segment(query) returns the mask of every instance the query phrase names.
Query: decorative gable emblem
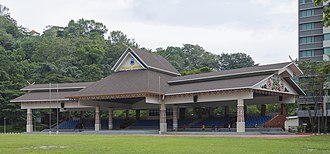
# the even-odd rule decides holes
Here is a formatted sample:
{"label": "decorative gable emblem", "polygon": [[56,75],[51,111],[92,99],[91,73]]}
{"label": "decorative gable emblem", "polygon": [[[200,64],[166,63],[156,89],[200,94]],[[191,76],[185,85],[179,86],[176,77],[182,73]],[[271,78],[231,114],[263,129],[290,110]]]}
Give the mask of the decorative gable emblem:
{"label": "decorative gable emblem", "polygon": [[277,75],[273,75],[273,76],[267,79],[266,83],[261,85],[261,88],[275,91],[288,92],[290,91],[285,87],[285,83],[283,78]]}
{"label": "decorative gable emblem", "polygon": [[119,67],[118,71],[124,71],[133,70],[144,69],[144,68],[138,60],[130,53],[128,53],[123,59],[120,64]]}

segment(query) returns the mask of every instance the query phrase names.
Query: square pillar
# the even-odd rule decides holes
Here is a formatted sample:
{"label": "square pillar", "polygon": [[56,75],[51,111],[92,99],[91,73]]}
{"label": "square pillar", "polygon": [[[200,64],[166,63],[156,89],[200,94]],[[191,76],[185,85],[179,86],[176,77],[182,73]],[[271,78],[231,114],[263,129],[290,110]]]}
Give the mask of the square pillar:
{"label": "square pillar", "polygon": [[261,104],[261,107],[260,112],[261,110],[260,114],[261,116],[265,116],[266,114],[266,105],[265,104]]}
{"label": "square pillar", "polygon": [[176,131],[178,130],[178,106],[174,105],[173,108],[173,130]]}
{"label": "square pillar", "polygon": [[96,106],[95,111],[95,131],[99,131],[100,129],[100,107],[98,106]]}
{"label": "square pillar", "polygon": [[230,110],[229,106],[225,106],[224,109],[224,115],[227,116],[229,115],[229,108]]}
{"label": "square pillar", "polygon": [[162,102],[160,106],[160,115],[159,113],[160,121],[160,132],[167,132],[167,128],[166,115],[166,105]]}
{"label": "square pillar", "polygon": [[127,121],[129,118],[129,110],[125,110],[125,117]]}
{"label": "square pillar", "polygon": [[240,98],[237,101],[237,130],[235,131],[240,132],[245,132],[245,124],[244,109],[244,100]]}
{"label": "square pillar", "polygon": [[26,132],[32,132],[33,130],[32,114],[32,109],[31,108],[27,108],[27,121],[26,128]]}
{"label": "square pillar", "polygon": [[139,120],[140,118],[140,110],[138,110],[140,109],[136,110],[136,120]]}
{"label": "square pillar", "polygon": [[108,129],[111,130],[113,129],[113,108],[109,108],[108,111]]}
{"label": "square pillar", "polygon": [[281,115],[287,116],[286,115],[286,104],[282,103],[281,106]]}

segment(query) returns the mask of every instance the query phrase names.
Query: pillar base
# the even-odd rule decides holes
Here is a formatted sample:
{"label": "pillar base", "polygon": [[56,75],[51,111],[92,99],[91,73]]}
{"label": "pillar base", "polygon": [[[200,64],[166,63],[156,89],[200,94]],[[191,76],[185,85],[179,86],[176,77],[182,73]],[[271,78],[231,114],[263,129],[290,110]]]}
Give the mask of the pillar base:
{"label": "pillar base", "polygon": [[100,129],[100,124],[95,124],[95,131],[99,131]]}
{"label": "pillar base", "polygon": [[167,132],[167,123],[160,123],[160,132]]}
{"label": "pillar base", "polygon": [[173,130],[177,131],[178,129],[178,124],[173,124]]}
{"label": "pillar base", "polygon": [[26,132],[33,132],[33,125],[26,125]]}
{"label": "pillar base", "polygon": [[245,132],[245,122],[237,122],[237,128],[236,132]]}
{"label": "pillar base", "polygon": [[111,130],[113,129],[113,125],[108,125],[108,129]]}

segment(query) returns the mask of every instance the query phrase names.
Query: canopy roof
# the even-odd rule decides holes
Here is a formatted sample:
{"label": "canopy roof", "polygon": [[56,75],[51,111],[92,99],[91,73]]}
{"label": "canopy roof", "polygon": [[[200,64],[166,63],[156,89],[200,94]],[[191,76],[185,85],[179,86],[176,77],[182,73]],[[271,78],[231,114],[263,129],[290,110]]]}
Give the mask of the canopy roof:
{"label": "canopy roof", "polygon": [[[61,89],[59,95],[58,99],[79,99],[83,98],[90,99],[97,99],[106,96],[141,94],[148,94],[169,96],[176,95],[199,93],[222,91],[228,90],[251,89],[276,92],[293,95],[304,95],[304,93],[299,87],[290,77],[302,74],[301,70],[292,62],[288,62],[251,67],[229,70],[183,76],[178,76],[180,75],[177,71],[167,60],[160,56],[135,48],[128,48],[119,59],[113,68],[114,73],[109,76],[94,83],[90,82],[86,83],[68,83],[58,84],[58,89]],[[21,102],[35,100],[49,100],[49,94],[44,90],[49,90],[49,84],[30,85],[21,90],[28,90],[33,92],[24,95],[13,100],[13,102]],[[267,81],[274,81],[278,84],[280,82],[286,86],[279,89],[270,88],[265,85]],[[57,89],[57,84],[52,84],[51,89]],[[57,98],[52,95],[51,98]]]}

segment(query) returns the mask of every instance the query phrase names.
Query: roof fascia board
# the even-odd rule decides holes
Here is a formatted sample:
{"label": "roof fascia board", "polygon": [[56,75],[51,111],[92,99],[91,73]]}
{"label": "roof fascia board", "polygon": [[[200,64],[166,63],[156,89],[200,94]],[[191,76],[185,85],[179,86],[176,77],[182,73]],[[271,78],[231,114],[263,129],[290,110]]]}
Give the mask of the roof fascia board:
{"label": "roof fascia board", "polygon": [[294,85],[296,87],[300,90],[302,94],[306,96],[306,93],[301,89],[299,85],[296,84],[298,83],[296,83],[290,78],[288,78]]}
{"label": "roof fascia board", "polygon": [[147,63],[144,62],[143,59],[138,56],[138,54],[136,54],[136,53],[133,49],[129,47],[129,48],[135,57],[137,57],[137,59],[141,61],[142,64],[148,68],[149,68],[149,64],[148,66]]}
{"label": "roof fascia board", "polygon": [[275,74],[272,74],[270,75],[264,79],[260,81],[254,85],[253,84],[252,88],[256,88],[256,86],[263,82],[264,82],[269,78],[273,76]]}
{"label": "roof fascia board", "polygon": [[118,66],[117,65],[122,62],[123,57],[125,56],[130,48],[127,48],[125,51],[120,57],[112,68],[111,70],[115,71],[113,70],[117,69]]}
{"label": "roof fascia board", "polygon": [[43,100],[11,100],[10,102],[14,103],[27,102],[43,102],[58,101],[69,101],[69,99],[45,99]]}
{"label": "roof fascia board", "polygon": [[175,95],[190,94],[198,93],[213,92],[221,91],[232,90],[238,90],[247,89],[251,89],[251,87],[234,87],[236,88],[231,88],[215,89],[209,90],[195,91],[187,92],[171,93],[165,93],[165,96],[171,96]]}
{"label": "roof fascia board", "polygon": [[203,77],[189,79],[177,80],[172,81],[168,81],[169,84],[174,83],[186,82],[200,80],[208,79],[217,78],[225,77],[230,76],[237,76],[235,77],[242,75],[250,75],[254,74],[258,75],[258,73],[269,73],[274,72],[279,70],[277,69],[270,69],[272,70],[262,71],[251,71],[253,72],[234,73],[230,74],[218,75]]}
{"label": "roof fascia board", "polygon": [[150,66],[149,67],[149,68],[163,72],[164,72],[174,75],[180,76],[182,74],[178,73],[177,73],[165,70],[158,68]]}
{"label": "roof fascia board", "polygon": [[58,90],[62,89],[60,90],[67,89],[83,89],[87,87],[85,86],[81,86],[83,87],[66,87],[52,88],[23,88],[19,90],[23,91],[27,91],[32,90],[30,91],[37,90],[55,90],[60,89]]}

